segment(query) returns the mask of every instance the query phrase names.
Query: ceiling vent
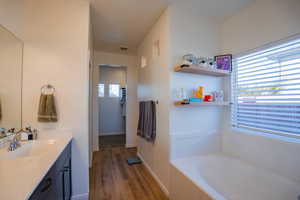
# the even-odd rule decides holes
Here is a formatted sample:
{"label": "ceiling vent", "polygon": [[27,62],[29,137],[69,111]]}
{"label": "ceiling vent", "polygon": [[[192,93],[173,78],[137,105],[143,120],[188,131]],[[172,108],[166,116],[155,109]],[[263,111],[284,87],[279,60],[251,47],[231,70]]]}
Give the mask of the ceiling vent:
{"label": "ceiling vent", "polygon": [[127,51],[128,49],[128,47],[124,46],[120,46],[120,50],[123,51]]}

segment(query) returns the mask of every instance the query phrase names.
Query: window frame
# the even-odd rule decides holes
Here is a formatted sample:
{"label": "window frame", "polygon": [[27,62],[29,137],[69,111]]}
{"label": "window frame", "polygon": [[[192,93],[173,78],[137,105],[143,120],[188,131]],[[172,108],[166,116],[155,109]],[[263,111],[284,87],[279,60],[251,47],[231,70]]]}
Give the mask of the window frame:
{"label": "window frame", "polygon": [[[236,104],[238,96],[239,95],[235,94],[236,88],[235,84],[237,84],[237,79],[236,68],[237,66],[236,59],[240,57],[249,55],[250,54],[259,52],[274,47],[278,45],[283,45],[294,40],[300,39],[300,34],[297,34],[290,37],[274,42],[269,43],[260,47],[241,53],[234,55],[233,58],[232,74],[230,78],[230,95],[232,104]],[[281,131],[264,129],[254,127],[246,126],[236,126],[234,122],[233,121],[233,117],[235,114],[233,107],[231,107],[230,114],[231,115],[230,120],[231,128],[233,131],[247,133],[253,133],[259,135],[266,135],[266,134],[272,137],[278,137],[289,138],[300,139],[300,134],[295,134]]]}

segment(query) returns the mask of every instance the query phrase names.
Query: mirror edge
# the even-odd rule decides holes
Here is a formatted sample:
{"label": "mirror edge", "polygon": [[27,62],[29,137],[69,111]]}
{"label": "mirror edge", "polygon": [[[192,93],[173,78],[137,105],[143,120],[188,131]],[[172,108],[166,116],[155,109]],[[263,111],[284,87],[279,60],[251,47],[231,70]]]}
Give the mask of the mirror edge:
{"label": "mirror edge", "polygon": [[24,41],[17,36],[11,31],[3,25],[0,22],[0,27],[2,28],[8,32],[17,40],[21,43],[21,55],[22,53],[21,58],[21,75],[20,86],[21,86],[20,90],[21,94],[20,94],[21,96],[21,100],[20,98],[21,107],[20,105],[21,109],[20,114],[21,114],[20,119],[20,126],[22,130],[23,126],[23,82],[24,76],[23,78],[24,74],[23,72],[24,68],[23,70],[24,64]]}

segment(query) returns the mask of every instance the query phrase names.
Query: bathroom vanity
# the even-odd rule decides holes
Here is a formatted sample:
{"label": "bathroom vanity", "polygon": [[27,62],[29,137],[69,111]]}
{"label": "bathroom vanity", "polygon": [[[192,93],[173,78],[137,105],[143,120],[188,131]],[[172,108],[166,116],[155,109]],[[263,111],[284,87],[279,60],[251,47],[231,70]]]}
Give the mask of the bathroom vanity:
{"label": "bathroom vanity", "polygon": [[[20,130],[24,129],[22,114],[23,62],[23,41],[6,28],[0,24],[0,120],[0,199],[7,200],[70,200],[72,191],[71,186],[71,153],[72,133],[48,128],[48,131],[43,130],[39,130],[38,136],[37,140],[29,140],[22,137]],[[29,139],[35,139],[33,136]]]}
{"label": "bathroom vanity", "polygon": [[15,150],[10,152],[5,148],[0,149],[0,189],[1,199],[10,200],[69,200],[72,192],[71,185],[71,157],[72,135],[70,132],[56,131],[48,132],[40,132],[38,140],[32,141],[22,142],[20,147]]}

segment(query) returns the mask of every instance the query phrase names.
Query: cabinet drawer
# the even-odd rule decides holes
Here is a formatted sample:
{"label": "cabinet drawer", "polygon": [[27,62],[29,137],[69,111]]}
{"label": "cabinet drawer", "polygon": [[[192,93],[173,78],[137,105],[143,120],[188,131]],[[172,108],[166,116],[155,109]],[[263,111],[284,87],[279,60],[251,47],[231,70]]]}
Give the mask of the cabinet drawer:
{"label": "cabinet drawer", "polygon": [[51,169],[41,182],[32,195],[31,194],[30,200],[42,200],[40,199],[46,200],[51,199],[53,200],[53,198],[52,194],[55,193],[56,193],[55,182],[55,175],[54,171],[51,171]]}

